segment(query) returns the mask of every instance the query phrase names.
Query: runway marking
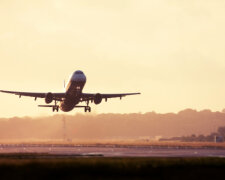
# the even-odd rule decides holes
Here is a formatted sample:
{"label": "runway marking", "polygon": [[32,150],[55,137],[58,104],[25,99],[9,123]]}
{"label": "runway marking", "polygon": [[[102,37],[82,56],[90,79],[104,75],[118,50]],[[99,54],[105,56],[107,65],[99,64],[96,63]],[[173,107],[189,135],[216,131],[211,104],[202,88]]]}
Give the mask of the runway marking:
{"label": "runway marking", "polygon": [[142,146],[126,146],[108,145],[104,146],[102,145],[98,146],[90,145],[61,145],[46,144],[42,145],[12,144],[5,145],[1,145],[0,150],[0,154],[11,153],[44,153],[56,155],[84,156],[93,156],[116,157],[218,157],[225,158],[225,149],[217,148],[219,149],[213,148],[192,148],[164,147]]}

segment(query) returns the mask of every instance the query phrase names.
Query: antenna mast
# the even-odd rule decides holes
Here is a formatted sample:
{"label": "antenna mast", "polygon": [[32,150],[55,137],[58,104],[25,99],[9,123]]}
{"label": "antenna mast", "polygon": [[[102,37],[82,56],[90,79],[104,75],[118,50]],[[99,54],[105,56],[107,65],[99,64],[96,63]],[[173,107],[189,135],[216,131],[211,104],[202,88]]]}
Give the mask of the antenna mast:
{"label": "antenna mast", "polygon": [[64,115],[62,119],[63,125],[63,140],[66,141],[66,120]]}

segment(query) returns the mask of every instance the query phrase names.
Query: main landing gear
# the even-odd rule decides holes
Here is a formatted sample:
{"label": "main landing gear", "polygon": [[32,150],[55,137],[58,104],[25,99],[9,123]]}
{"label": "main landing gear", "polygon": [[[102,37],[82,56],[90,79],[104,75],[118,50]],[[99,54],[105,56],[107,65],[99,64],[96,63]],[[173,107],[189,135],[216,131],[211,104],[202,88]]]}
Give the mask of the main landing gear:
{"label": "main landing gear", "polygon": [[86,112],[88,112],[86,111],[91,112],[91,107],[89,105],[89,100],[87,100],[86,103],[87,104],[84,108],[84,111]]}
{"label": "main landing gear", "polygon": [[53,112],[56,111],[58,112],[59,110],[59,106],[57,105],[57,101],[55,99],[55,104],[56,105],[52,106],[52,110]]}
{"label": "main landing gear", "polygon": [[59,110],[59,105],[57,105],[57,101],[55,99],[55,105],[37,105],[40,107],[51,107],[53,112],[56,111],[58,112]]}
{"label": "main landing gear", "polygon": [[88,112],[86,111],[91,112],[91,107],[90,106],[85,106],[84,109],[85,112]]}
{"label": "main landing gear", "polygon": [[57,106],[53,106],[52,109],[53,112],[56,111],[58,112],[59,110],[59,106],[55,105]]}
{"label": "main landing gear", "polygon": [[75,108],[84,108],[84,111],[87,112],[91,112],[91,107],[89,106],[75,106]]}

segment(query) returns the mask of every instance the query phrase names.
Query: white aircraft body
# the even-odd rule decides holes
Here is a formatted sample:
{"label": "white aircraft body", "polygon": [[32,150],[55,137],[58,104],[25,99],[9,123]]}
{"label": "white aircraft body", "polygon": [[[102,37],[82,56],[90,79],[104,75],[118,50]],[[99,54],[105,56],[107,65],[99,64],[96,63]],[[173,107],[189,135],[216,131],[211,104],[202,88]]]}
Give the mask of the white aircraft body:
{"label": "white aircraft body", "polygon": [[[86,82],[86,77],[82,71],[78,70],[72,74],[72,75],[67,85],[66,86],[66,91],[63,93],[52,93],[50,92],[46,93],[26,92],[10,91],[0,90],[0,92],[7,93],[16,94],[14,95],[19,95],[19,97],[24,96],[34,97],[35,99],[40,98],[45,98],[45,103],[48,104],[52,103],[54,101],[54,105],[39,105],[39,107],[51,107],[53,111],[59,111],[59,107],[63,112],[68,112],[74,109],[75,108],[84,108],[85,113],[87,111],[91,112],[91,107],[89,106],[89,102],[93,102],[96,104],[100,104],[104,98],[106,102],[108,98],[114,98],[119,97],[120,99],[125,96],[130,95],[136,95],[141,93],[135,93],[113,94],[106,94],[94,93],[96,94],[90,93],[83,93],[82,91]],[[81,106],[77,105],[81,102],[86,102],[86,106]],[[58,104],[59,101],[59,106]]]}

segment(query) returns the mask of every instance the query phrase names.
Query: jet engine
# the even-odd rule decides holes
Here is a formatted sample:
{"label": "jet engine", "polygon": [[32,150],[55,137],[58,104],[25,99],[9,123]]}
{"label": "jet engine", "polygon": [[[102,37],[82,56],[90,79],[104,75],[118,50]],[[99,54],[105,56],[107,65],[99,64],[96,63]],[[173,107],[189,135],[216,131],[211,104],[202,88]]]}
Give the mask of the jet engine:
{"label": "jet engine", "polygon": [[100,104],[102,100],[102,95],[100,93],[96,93],[98,94],[95,94],[94,99],[94,103],[96,104]]}
{"label": "jet engine", "polygon": [[48,104],[52,102],[53,100],[53,94],[50,92],[46,94],[45,99],[46,104]]}

